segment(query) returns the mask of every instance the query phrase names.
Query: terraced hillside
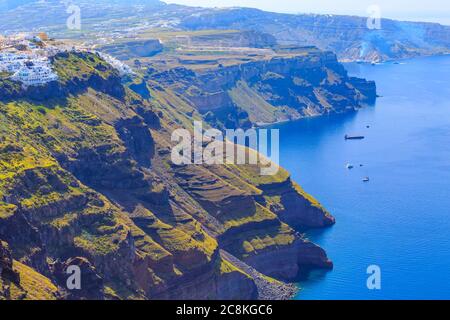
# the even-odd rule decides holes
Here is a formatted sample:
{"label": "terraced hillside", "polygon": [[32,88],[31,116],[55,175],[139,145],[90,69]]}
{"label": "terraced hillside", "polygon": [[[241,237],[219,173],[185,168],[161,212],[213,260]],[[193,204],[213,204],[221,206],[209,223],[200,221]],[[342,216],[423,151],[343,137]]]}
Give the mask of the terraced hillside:
{"label": "terraced hillside", "polygon": [[[201,119],[201,113],[187,111],[188,106],[173,90],[162,84],[156,89],[158,79],[148,79],[149,98],[145,99],[123,84],[119,74],[94,53],[71,53],[57,55],[52,61],[60,81],[26,90],[3,77],[0,82],[0,296],[5,299],[227,299],[287,298],[294,290],[288,283],[312,268],[331,268],[332,264],[323,249],[306,240],[298,231],[310,227],[323,227],[335,223],[330,214],[291,180],[288,173],[281,168],[276,176],[260,177],[258,166],[174,166],[170,159],[171,131],[179,127],[189,128],[193,119]],[[66,289],[67,266],[78,265],[82,272],[82,290],[74,291]]]}

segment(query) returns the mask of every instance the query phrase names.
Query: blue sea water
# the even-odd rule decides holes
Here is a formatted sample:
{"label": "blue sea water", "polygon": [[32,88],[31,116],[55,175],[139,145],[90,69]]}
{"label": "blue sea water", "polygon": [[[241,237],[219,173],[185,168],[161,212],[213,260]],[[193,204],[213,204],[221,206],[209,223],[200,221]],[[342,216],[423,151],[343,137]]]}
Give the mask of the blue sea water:
{"label": "blue sea water", "polygon": [[[317,198],[336,218],[337,224],[330,229],[309,231],[307,237],[325,248],[336,267],[330,272],[314,272],[307,281],[300,283],[302,289],[296,299],[450,299],[450,56],[408,60],[398,64],[388,63],[376,66],[352,64],[347,65],[350,74],[376,81],[380,97],[375,106],[365,108],[356,113],[315,118],[277,125],[280,130],[281,163],[306,190]],[[381,290],[368,290],[366,283],[368,277],[366,270],[371,264],[381,267]],[[360,134],[366,136],[366,140],[354,141],[344,141],[344,134]],[[347,162],[356,167],[350,171],[346,167]],[[362,179],[370,176],[370,182],[364,183]]]}

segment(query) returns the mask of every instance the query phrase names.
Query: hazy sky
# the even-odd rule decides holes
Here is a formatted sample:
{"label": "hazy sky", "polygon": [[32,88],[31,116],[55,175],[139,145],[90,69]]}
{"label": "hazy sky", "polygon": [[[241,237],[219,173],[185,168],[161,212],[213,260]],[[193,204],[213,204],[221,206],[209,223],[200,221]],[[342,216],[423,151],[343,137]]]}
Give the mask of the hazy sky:
{"label": "hazy sky", "polygon": [[382,17],[406,20],[441,22],[439,23],[450,24],[450,0],[162,0],[169,3],[174,3],[197,6],[212,7],[220,7],[241,6],[258,8],[269,11],[295,13],[324,13],[345,14],[365,16],[368,7],[375,4],[381,7]]}

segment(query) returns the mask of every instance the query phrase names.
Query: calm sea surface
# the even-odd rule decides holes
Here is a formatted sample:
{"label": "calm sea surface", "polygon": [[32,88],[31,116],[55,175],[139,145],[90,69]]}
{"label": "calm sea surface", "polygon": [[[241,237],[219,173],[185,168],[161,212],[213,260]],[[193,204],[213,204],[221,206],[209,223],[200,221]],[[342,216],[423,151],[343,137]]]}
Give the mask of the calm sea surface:
{"label": "calm sea surface", "polygon": [[[308,237],[326,249],[336,266],[332,272],[314,272],[308,281],[299,285],[303,288],[296,299],[450,299],[450,56],[408,60],[398,64],[387,63],[378,66],[347,64],[349,74],[377,81],[380,96],[375,107],[368,107],[356,113],[303,120],[279,125],[281,144],[281,163],[306,190],[317,198],[338,219],[334,228],[309,232]],[[381,269],[382,289],[377,291],[368,290],[366,284],[367,277],[366,270],[369,265],[378,265]],[[359,141],[344,141],[344,134],[364,135],[367,139]],[[355,165],[353,171],[346,168],[348,163]],[[365,177],[371,178],[367,184],[361,180]]]}

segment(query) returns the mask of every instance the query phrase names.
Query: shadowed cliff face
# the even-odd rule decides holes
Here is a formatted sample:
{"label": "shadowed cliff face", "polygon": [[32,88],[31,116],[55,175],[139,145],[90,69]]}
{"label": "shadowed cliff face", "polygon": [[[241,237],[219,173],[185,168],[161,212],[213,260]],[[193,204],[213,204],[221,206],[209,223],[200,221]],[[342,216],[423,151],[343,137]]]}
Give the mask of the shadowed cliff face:
{"label": "shadowed cliff face", "polygon": [[59,298],[56,286],[48,279],[31,268],[13,259],[8,243],[0,240],[0,300],[7,299],[16,300],[20,300],[24,299],[29,300],[54,300]]}
{"label": "shadowed cliff face", "polygon": [[[174,166],[166,150],[171,146],[171,132],[182,123],[190,123],[192,119],[178,110],[185,105],[177,103],[177,95],[162,83],[154,98],[144,99],[115,80],[112,92],[110,82],[115,72],[107,64],[99,69],[94,66],[105,63],[95,55],[86,53],[58,56],[54,67],[60,78],[59,86],[64,89],[64,100],[53,96],[50,101],[37,101],[24,90],[0,105],[0,297],[18,299],[139,299],[254,299],[272,294],[271,298],[288,298],[292,290],[279,280],[291,281],[310,268],[328,268],[332,266],[323,250],[304,239],[297,231],[305,227],[320,227],[334,223],[334,219],[314,200],[290,181],[289,174],[282,169],[277,176],[260,178],[258,166]],[[74,292],[66,288],[67,268],[74,265],[80,268],[82,276],[82,290]],[[55,84],[38,88],[44,92]],[[33,289],[36,280],[44,285]],[[280,261],[283,265],[270,264],[272,260]],[[74,63],[79,68],[67,68]]]}
{"label": "shadowed cliff face", "polygon": [[[149,78],[170,88],[190,103],[193,109],[198,111],[206,121],[220,128],[247,128],[256,124],[290,120],[311,116],[351,111],[359,108],[366,103],[374,103],[376,98],[376,87],[374,82],[349,77],[343,66],[338,63],[335,55],[329,52],[322,52],[313,48],[303,48],[302,50],[276,54],[269,58],[254,59],[254,61],[224,66],[200,68],[194,71],[179,67],[160,72],[153,70],[149,70]],[[174,81],[177,77],[181,81]]]}

